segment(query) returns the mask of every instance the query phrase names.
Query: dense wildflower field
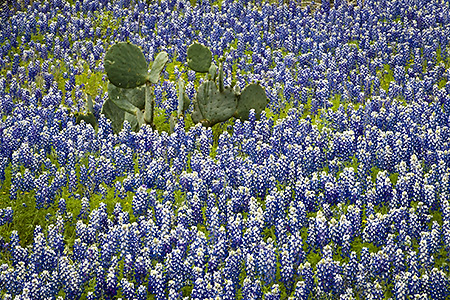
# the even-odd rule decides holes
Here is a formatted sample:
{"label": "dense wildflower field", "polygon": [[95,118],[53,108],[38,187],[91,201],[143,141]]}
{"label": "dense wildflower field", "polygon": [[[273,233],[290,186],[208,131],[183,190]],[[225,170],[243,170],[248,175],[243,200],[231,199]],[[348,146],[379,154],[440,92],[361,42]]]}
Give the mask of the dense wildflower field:
{"label": "dense wildflower field", "polygon": [[[1,299],[209,299],[220,300],[245,299],[450,299],[450,127],[450,2],[446,0],[366,0],[351,4],[343,0],[323,1],[318,5],[302,5],[300,0],[276,3],[244,0],[201,1],[87,0],[23,1],[0,5],[0,287]],[[111,122],[100,111],[108,96],[104,57],[107,50],[121,40],[140,46],[148,63],[162,50],[170,57],[155,88],[155,128],[143,126],[135,133],[127,121],[118,134],[113,133]],[[192,122],[190,115],[197,88],[205,79],[186,67],[187,48],[195,41],[208,47],[216,58],[224,58],[225,84],[241,86],[259,81],[270,101],[258,119],[252,110],[248,122],[235,119],[208,128]],[[182,78],[191,102],[188,112],[171,131],[168,120],[177,107],[177,79]],[[98,126],[76,121],[76,114],[85,113],[89,96],[93,99],[93,109]]]}

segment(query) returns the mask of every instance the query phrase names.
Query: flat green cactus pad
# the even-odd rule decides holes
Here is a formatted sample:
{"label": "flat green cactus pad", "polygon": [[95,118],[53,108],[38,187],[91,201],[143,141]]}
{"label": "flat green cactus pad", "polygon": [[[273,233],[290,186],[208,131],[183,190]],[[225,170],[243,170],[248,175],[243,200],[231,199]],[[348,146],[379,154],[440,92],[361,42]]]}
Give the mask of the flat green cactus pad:
{"label": "flat green cactus pad", "polygon": [[116,86],[122,88],[134,88],[144,84],[148,81],[149,75],[148,77],[147,63],[141,49],[137,46],[130,43],[120,42],[110,47],[105,56],[104,61],[104,67],[107,73],[109,80]]}
{"label": "flat green cactus pad", "polygon": [[136,132],[139,131],[140,127],[136,116],[131,114],[127,112],[125,112],[124,120],[126,120],[130,123],[131,127],[132,130]]}
{"label": "flat green cactus pad", "polygon": [[201,113],[207,121],[207,126],[212,126],[217,123],[225,121],[232,117],[236,109],[237,105],[237,98],[233,92],[231,88],[225,88],[223,92],[220,93],[214,81],[207,81],[200,85],[197,95],[196,101],[198,104]]}
{"label": "flat green cactus pad", "polygon": [[160,75],[161,72],[168,60],[168,55],[167,53],[163,51],[158,54],[154,61],[149,74],[149,81],[152,83],[157,83],[159,79]]}
{"label": "flat green cactus pad", "polygon": [[191,115],[192,121],[196,124],[202,121],[204,118],[202,114],[198,105],[197,101],[194,101],[194,109]]}
{"label": "flat green cactus pad", "polygon": [[212,80],[216,81],[215,80],[217,75],[217,67],[213,62],[210,66],[209,71],[208,70],[210,77],[211,75]]}
{"label": "flat green cactus pad", "polygon": [[259,116],[262,111],[266,106],[268,100],[264,89],[258,84],[248,84],[242,91],[237,108],[235,115],[238,118],[242,120],[248,120],[249,114],[250,109],[254,109],[256,114],[257,118],[259,118]]}
{"label": "flat green cactus pad", "polygon": [[118,107],[114,102],[109,99],[107,99],[104,103],[101,110],[101,113],[105,115],[105,117],[111,120],[113,132],[115,133],[119,133],[121,131],[124,119],[125,113],[125,111]]}
{"label": "flat green cactus pad", "polygon": [[134,89],[126,89],[125,92],[126,95],[128,100],[132,104],[142,110],[145,106],[145,86],[141,86]]}
{"label": "flat green cactus pad", "polygon": [[205,73],[209,72],[209,69],[211,65],[212,59],[212,53],[207,47],[203,45],[198,43],[193,43],[195,44],[190,45],[187,51],[187,62],[189,67],[196,72]]}
{"label": "flat green cactus pad", "polygon": [[94,107],[93,109],[94,104],[93,103],[92,98],[88,93],[87,98],[87,109],[89,113],[94,113]]}
{"label": "flat green cactus pad", "polygon": [[111,100],[120,108],[132,114],[136,114],[137,109],[143,109],[145,105],[145,87],[139,87],[132,89],[127,89],[119,88],[112,84],[108,82],[108,95]]}
{"label": "flat green cactus pad", "polygon": [[189,98],[186,94],[185,92],[183,95],[183,111],[189,110],[188,109],[190,104],[190,100]]}

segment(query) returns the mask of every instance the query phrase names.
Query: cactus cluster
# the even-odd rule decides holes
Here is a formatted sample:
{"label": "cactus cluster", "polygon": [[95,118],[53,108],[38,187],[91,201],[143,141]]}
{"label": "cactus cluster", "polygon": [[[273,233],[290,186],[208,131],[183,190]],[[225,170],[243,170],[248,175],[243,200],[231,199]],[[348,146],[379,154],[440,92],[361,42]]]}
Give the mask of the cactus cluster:
{"label": "cactus cluster", "polygon": [[[212,53],[206,46],[194,42],[188,49],[187,54],[187,62],[189,67],[193,70],[200,73],[208,73],[207,77],[208,79],[201,84],[198,89],[194,101],[194,109],[191,116],[194,123],[201,123],[206,126],[212,126],[218,123],[223,122],[233,117],[243,120],[247,120],[249,116],[249,111],[254,108],[257,118],[267,104],[267,97],[263,88],[258,84],[249,84],[241,92],[237,86],[229,87],[224,87],[223,63],[220,61],[218,73],[216,65],[212,61]],[[180,89],[179,108],[182,106],[181,101],[185,102]]]}
{"label": "cactus cluster", "polygon": [[[151,85],[159,80],[160,74],[168,60],[168,55],[165,51],[158,54],[149,72],[145,58],[140,48],[135,45],[125,42],[121,42],[112,46],[105,55],[104,66],[109,80],[108,87],[108,98],[104,103],[101,112],[112,122],[113,132],[118,133],[122,128],[123,123],[126,119],[130,123],[133,130],[138,131],[141,125],[146,124],[153,125],[154,97]],[[254,109],[257,117],[267,104],[267,98],[264,89],[258,84],[249,84],[241,92],[237,86],[231,87],[224,87],[224,80],[223,63],[219,62],[219,68],[213,63],[211,51],[203,45],[195,43],[188,48],[187,55],[187,64],[193,70],[200,73],[208,73],[207,78],[198,88],[194,101],[194,109],[191,116],[194,123],[200,123],[209,127],[234,117],[244,120],[248,119],[250,109]],[[178,102],[177,117],[182,116],[189,106],[190,102],[184,90],[184,81],[180,78],[178,82],[179,97]],[[171,129],[174,125],[176,117],[170,116]]]}
{"label": "cactus cluster", "polygon": [[151,84],[156,83],[159,79],[161,72],[168,60],[168,55],[165,51],[158,54],[149,72],[144,55],[139,47],[130,43],[124,42],[120,42],[110,47],[105,56],[104,61],[104,66],[109,80],[108,87],[108,99],[104,102],[101,112],[112,122],[113,132],[118,133],[122,128],[123,123],[125,119],[130,123],[133,130],[138,131],[141,125],[146,124],[153,126],[154,96]]}

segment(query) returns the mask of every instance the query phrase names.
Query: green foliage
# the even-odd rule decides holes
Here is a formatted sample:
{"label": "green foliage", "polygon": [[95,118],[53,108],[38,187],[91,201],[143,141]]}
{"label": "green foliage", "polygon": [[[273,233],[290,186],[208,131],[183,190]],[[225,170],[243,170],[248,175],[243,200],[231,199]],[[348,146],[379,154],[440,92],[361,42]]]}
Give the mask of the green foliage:
{"label": "green foliage", "polygon": [[104,60],[104,64],[105,70],[111,83],[120,88],[134,88],[145,84],[149,79],[147,68],[147,63],[145,57],[139,47],[131,43],[119,42],[110,47],[106,53]]}
{"label": "green foliage", "polygon": [[[104,74],[100,72],[92,72],[85,63],[84,70],[83,74],[75,75],[75,84],[83,87],[84,93],[88,95],[94,96],[98,94],[99,90],[106,90],[108,84],[102,80]],[[61,83],[62,85],[65,83]]]}
{"label": "green foliage", "polygon": [[76,122],[78,125],[82,120],[86,123],[91,125],[94,129],[98,128],[98,122],[94,115],[93,104],[92,97],[89,95],[87,95],[86,108],[86,112],[84,113],[79,112],[75,112]]}
{"label": "green foliage", "polygon": [[197,72],[204,73],[208,72],[212,61],[212,54],[210,50],[205,46],[198,43],[194,43],[188,48],[187,53],[187,62],[189,67],[193,70]]}
{"label": "green foliage", "polygon": [[212,56],[211,51],[206,47],[197,43],[193,43],[188,49],[188,66],[195,71],[203,73],[209,72],[208,77],[213,79],[205,81],[199,87],[194,102],[194,110],[191,116],[194,123],[201,123],[205,126],[213,127],[216,124],[229,120],[233,116],[242,120],[248,120],[250,109],[254,109],[257,116],[258,117],[267,104],[268,100],[264,90],[259,84],[248,84],[241,93],[238,86],[230,87],[224,87],[224,82],[223,65],[221,61],[219,68],[217,83],[215,82],[216,66],[211,64]]}
{"label": "green foliage", "polygon": [[104,61],[105,67],[110,83],[108,86],[108,93],[110,102],[105,101],[102,110],[106,117],[112,121],[113,125],[113,130],[116,134],[121,130],[124,120],[130,122],[133,130],[138,131],[141,125],[148,124],[154,127],[154,114],[155,104],[153,92],[150,84],[155,83],[159,80],[160,74],[168,60],[168,54],[164,51],[159,53],[155,59],[149,72],[148,73],[145,57],[139,47],[129,43],[121,42],[114,45],[107,51]]}

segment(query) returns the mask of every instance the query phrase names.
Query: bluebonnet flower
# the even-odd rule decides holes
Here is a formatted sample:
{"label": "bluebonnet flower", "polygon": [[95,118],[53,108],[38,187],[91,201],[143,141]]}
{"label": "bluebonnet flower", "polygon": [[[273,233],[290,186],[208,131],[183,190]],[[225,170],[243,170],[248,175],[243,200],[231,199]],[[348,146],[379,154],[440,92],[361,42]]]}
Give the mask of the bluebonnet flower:
{"label": "bluebonnet flower", "polygon": [[[281,292],[278,284],[274,284],[269,292],[266,292],[264,295],[264,299],[277,300],[281,299]],[[253,298],[248,298],[251,299]]]}
{"label": "bluebonnet flower", "polygon": [[[317,271],[315,275],[318,281],[317,285],[320,290],[326,293],[328,293],[333,289],[334,285],[339,284],[335,280],[336,276],[340,271],[337,262],[333,261],[331,254],[324,254],[324,257],[318,262],[317,267]],[[324,248],[324,252],[331,252],[330,246],[328,245]]]}
{"label": "bluebonnet flower", "polygon": [[13,219],[13,215],[14,213],[12,208],[10,207],[6,207],[8,208],[0,209],[0,226],[4,225],[8,223],[12,223]]}
{"label": "bluebonnet flower", "polygon": [[370,261],[370,268],[371,272],[373,275],[383,279],[384,279],[390,276],[389,275],[390,264],[388,255],[382,250],[381,250],[377,253],[371,253],[370,256],[371,256]]}
{"label": "bluebonnet flower", "polygon": [[150,292],[156,295],[156,299],[161,300],[165,298],[166,273],[165,272],[161,263],[157,263],[155,267],[155,268],[150,271],[149,286],[149,288]]}
{"label": "bluebonnet flower", "polygon": [[449,282],[448,278],[446,277],[444,272],[443,271],[436,268],[433,268],[430,273],[429,275],[430,279],[430,284],[431,288],[429,292],[429,293],[433,299],[445,299],[449,294],[448,286]]}
{"label": "bluebonnet flower", "polygon": [[107,299],[112,299],[116,296],[118,289],[118,285],[119,285],[116,272],[113,268],[110,268],[108,271],[106,279],[105,288],[105,292]]}
{"label": "bluebonnet flower", "polygon": [[148,206],[148,195],[146,189],[142,186],[137,189],[136,193],[133,197],[132,204],[133,214],[134,214],[136,218],[146,213]]}
{"label": "bluebonnet flower", "polygon": [[281,279],[289,295],[293,288],[293,287],[295,271],[294,266],[294,262],[295,258],[290,251],[288,251],[287,245],[284,245],[280,257],[280,266],[281,264],[280,273]]}
{"label": "bluebonnet flower", "polygon": [[63,284],[65,294],[68,299],[75,299],[80,296],[82,292],[80,282],[79,274],[73,265],[71,265],[67,257],[60,257],[58,264],[59,270],[59,275]]}

